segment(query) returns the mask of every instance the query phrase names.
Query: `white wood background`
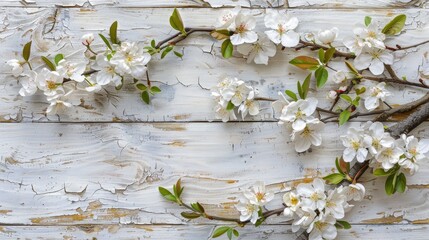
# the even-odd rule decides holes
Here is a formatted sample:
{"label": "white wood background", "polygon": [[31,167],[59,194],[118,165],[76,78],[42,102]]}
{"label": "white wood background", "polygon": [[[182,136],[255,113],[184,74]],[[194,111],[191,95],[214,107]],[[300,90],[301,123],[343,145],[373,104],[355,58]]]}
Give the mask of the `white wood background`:
{"label": "white wood background", "polygon": [[[188,201],[200,201],[211,213],[224,216],[237,215],[233,208],[238,192],[260,179],[278,192],[287,187],[296,185],[305,178],[325,175],[333,170],[335,156],[341,155],[342,147],[337,137],[345,132],[344,126],[338,131],[335,123],[328,124],[325,130],[323,146],[304,154],[296,154],[284,128],[278,126],[268,104],[260,116],[243,122],[225,123],[213,122],[212,103],[208,89],[226,75],[237,76],[255,85],[265,97],[275,97],[277,91],[296,86],[296,80],[301,80],[306,73],[286,64],[297,53],[289,50],[278,54],[270,63],[269,67],[247,64],[239,56],[226,60],[220,57],[219,44],[204,34],[198,34],[183,42],[185,56],[182,61],[171,55],[161,61],[155,60],[149,65],[151,80],[160,82],[161,92],[149,106],[143,104],[133,86],[127,86],[119,92],[109,88],[110,94],[83,96],[86,104],[58,116],[44,116],[43,111],[48,106],[41,95],[22,99],[18,94],[19,86],[6,65],[0,64],[0,193],[0,239],[178,239],[195,240],[208,239],[215,226],[221,223],[202,220],[190,222],[180,217],[181,208],[162,200],[157,191],[158,186],[169,187],[181,176],[186,188],[184,198]],[[76,58],[81,51],[80,36],[89,31],[103,31],[115,20],[119,21],[121,38],[148,42],[152,39],[162,39],[172,33],[168,24],[168,18],[174,7],[179,7],[186,26],[209,27],[223,7],[241,5],[256,15],[262,27],[262,13],[265,7],[289,8],[290,13],[301,19],[299,32],[315,31],[328,26],[336,26],[341,29],[340,38],[350,35],[352,26],[368,15],[383,22],[400,12],[408,16],[404,34],[392,43],[406,45],[423,41],[429,37],[429,3],[425,0],[268,0],[12,0],[2,0],[0,4],[0,53],[2,63],[20,53],[23,44],[31,38],[43,56],[60,51]],[[340,231],[338,239],[427,239],[429,234],[429,163],[425,162],[419,173],[408,179],[408,193],[389,197],[384,194],[384,181],[366,174],[363,179],[367,188],[367,197],[345,217],[354,225],[350,231]],[[259,228],[247,227],[240,230],[242,239],[294,239],[295,235],[281,217],[275,217]],[[417,79],[417,67],[429,49],[428,45],[396,55],[400,60],[394,66],[400,76]],[[390,104],[399,104],[419,98],[424,92],[411,88],[389,88],[396,94],[387,100]],[[428,123],[413,131],[417,136],[429,138]],[[312,92],[327,106],[324,92]],[[277,201],[267,207],[275,207]]]}

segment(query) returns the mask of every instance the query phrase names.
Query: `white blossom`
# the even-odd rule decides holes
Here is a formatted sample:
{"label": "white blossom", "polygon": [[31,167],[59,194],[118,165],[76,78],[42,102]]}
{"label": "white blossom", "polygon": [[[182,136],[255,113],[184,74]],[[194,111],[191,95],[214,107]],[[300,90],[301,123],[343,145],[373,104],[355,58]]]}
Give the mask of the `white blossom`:
{"label": "white blossom", "polygon": [[215,26],[218,29],[223,29],[234,30],[235,28],[235,19],[238,13],[240,12],[241,8],[238,6],[232,9],[223,10],[221,14],[218,18],[216,23]]}
{"label": "white blossom", "polygon": [[241,196],[240,201],[236,206],[235,204],[236,209],[240,212],[240,221],[242,221],[242,222],[250,220],[251,223],[255,224],[259,218],[259,211],[260,207],[257,205],[250,203],[248,199],[244,197],[242,197]]}
{"label": "white blossom", "polygon": [[72,99],[71,96],[74,91],[75,90],[69,90],[67,93],[63,94],[61,93],[49,99],[49,101],[50,105],[48,107],[46,111],[46,113],[51,114],[56,114],[61,111],[62,111],[66,108],[69,108],[76,105],[80,104],[80,100],[79,102],[78,99]]}
{"label": "white blossom", "polygon": [[248,190],[247,190],[243,193],[245,197],[249,200],[250,203],[259,206],[263,206],[269,202],[274,198],[274,193],[270,191],[267,191],[264,183],[262,182],[257,182],[257,183]]}
{"label": "white blossom", "polygon": [[321,214],[312,222],[307,230],[309,234],[309,240],[333,240],[336,238],[337,234],[337,230],[335,226],[336,220],[333,216],[329,215]]}
{"label": "white blossom", "polygon": [[276,53],[276,45],[271,42],[267,37],[263,36],[264,37],[260,37],[258,41],[252,44],[248,43],[242,44],[237,46],[237,51],[245,56],[247,56],[247,63],[249,63],[253,61],[257,64],[263,64],[267,65],[268,63],[269,57],[273,57]]}
{"label": "white blossom", "polygon": [[[274,112],[276,116],[280,116],[283,110],[290,102],[288,101],[283,93],[279,91],[278,93],[279,99],[273,102],[272,105]],[[279,124],[284,123],[280,121]]]}
{"label": "white blossom", "polygon": [[75,81],[78,82],[83,82],[85,78],[82,74],[85,72],[86,67],[87,63],[85,62],[81,62],[77,63],[68,61],[64,59],[63,59],[58,62],[58,65],[56,71],[64,78],[70,79]]}
{"label": "white blossom", "polygon": [[384,45],[385,36],[378,28],[378,26],[374,23],[372,23],[368,26],[358,25],[353,31],[355,35],[353,38],[345,38],[343,43],[347,48],[357,56],[361,54],[364,47],[371,49],[385,49],[385,43]]}
{"label": "white blossom", "polygon": [[34,71],[30,71],[24,78],[20,80],[20,82],[22,86],[20,90],[19,89],[19,94],[22,96],[30,96],[35,94],[37,90],[37,82],[36,84],[37,73]]}
{"label": "white blossom", "polygon": [[336,219],[340,219],[343,218],[345,213],[344,209],[344,205],[347,200],[347,198],[341,191],[340,192],[338,187],[334,189],[328,191],[328,196],[326,200],[326,204],[325,211],[326,214],[330,214],[336,218]]}
{"label": "white blossom", "polygon": [[362,97],[365,99],[364,104],[365,108],[370,111],[374,110],[375,109],[379,106],[380,102],[380,100],[384,102],[385,98],[391,95],[391,93],[385,89],[386,82],[381,82],[376,85],[368,88],[365,92]]}
{"label": "white blossom", "polygon": [[[285,193],[283,197],[283,201],[286,205],[291,211],[296,211],[300,204],[300,196],[299,196],[295,193],[291,191],[292,192],[289,192]],[[288,213],[285,213],[285,215],[288,215]]]}
{"label": "white blossom", "polygon": [[292,231],[295,232],[296,232],[302,227],[306,228],[307,227],[313,222],[317,215],[315,211],[312,209],[306,206],[302,206],[304,207],[299,208],[295,211],[296,217],[295,221],[292,224]]}
{"label": "white blossom", "polygon": [[7,63],[12,69],[12,74],[15,78],[16,77],[20,76],[23,72],[24,70],[22,65],[23,63],[16,59],[10,59],[12,60],[8,60]]}
{"label": "white blossom", "polygon": [[136,79],[141,79],[145,77],[147,67],[146,66],[151,59],[151,55],[144,51],[143,47],[138,44],[134,42],[130,43],[131,42],[122,42],[116,53],[113,56],[110,62],[116,66],[115,71],[122,75],[128,74],[129,75]]}
{"label": "white blossom", "polygon": [[324,127],[324,123],[319,120],[320,119],[315,118],[306,121],[306,125],[303,130],[298,131],[294,131],[292,134],[291,140],[294,142],[295,146],[295,150],[298,152],[303,152],[308,150],[311,146],[312,145],[316,146],[320,146],[322,142],[322,136],[321,131]]}
{"label": "white blossom", "polygon": [[358,183],[354,183],[356,184],[351,184],[346,187],[346,193],[347,201],[353,200],[356,201],[362,201],[365,195],[365,188],[362,184]]}
{"label": "white blossom", "polygon": [[402,145],[405,152],[404,157],[400,159],[398,163],[401,167],[407,171],[412,175],[419,169],[419,162],[428,160],[428,157],[426,155],[429,151],[429,141],[425,139],[419,141],[416,137],[412,136],[407,137],[404,133],[399,140],[399,144]]}
{"label": "white blossom", "polygon": [[239,45],[245,43],[253,43],[257,41],[258,37],[257,33],[253,31],[256,26],[256,22],[255,18],[251,15],[245,14],[239,12],[235,18],[235,25],[234,34],[230,36],[231,43],[234,45]]}
{"label": "white blossom", "polygon": [[394,58],[392,54],[384,49],[372,48],[365,48],[363,52],[355,58],[354,63],[355,66],[357,70],[363,70],[369,68],[372,74],[377,75],[381,75],[384,71],[384,64],[388,65],[392,65],[393,63]]}
{"label": "white blossom", "polygon": [[102,85],[106,85],[112,82],[116,85],[114,86],[118,86],[122,83],[121,81],[122,77],[115,72],[115,66],[109,62],[106,56],[100,54],[98,55],[97,55],[95,63],[92,67],[93,69],[98,71],[96,74],[95,81],[96,79],[97,84]]}
{"label": "white blossom", "polygon": [[62,86],[63,80],[63,79],[59,73],[55,71],[51,71],[46,68],[44,68],[37,74],[36,79],[36,81],[38,88],[42,90],[46,96],[51,97],[52,97],[58,94],[64,94],[64,90]]}
{"label": "white blossom", "polygon": [[354,74],[350,72],[346,72],[341,70],[337,71],[336,71],[332,79],[335,83],[340,84],[345,83],[346,81],[354,78]]}
{"label": "white blossom", "polygon": [[396,163],[398,163],[400,158],[402,154],[404,154],[403,150],[395,145],[393,145],[390,147],[384,148],[378,152],[376,156],[375,155],[375,160],[380,163],[385,171],[387,171],[394,167]]}
{"label": "white blossom", "polygon": [[216,119],[220,119],[224,122],[226,122],[230,120],[237,120],[237,118],[233,110],[228,110],[226,109],[227,105],[227,102],[226,102],[223,104],[220,103],[215,106],[215,117]]}
{"label": "white blossom", "polygon": [[354,160],[356,158],[358,162],[363,162],[365,161],[368,154],[367,144],[364,140],[364,136],[363,131],[355,128],[350,127],[347,132],[347,135],[344,135],[340,136],[340,138],[343,144],[346,148],[344,150],[343,154],[343,158],[345,162],[350,162]]}
{"label": "white blossom", "polygon": [[259,102],[255,100],[254,99],[255,92],[253,91],[252,90],[249,94],[248,98],[239,106],[238,111],[241,112],[242,118],[243,119],[249,114],[252,116],[259,114],[260,108]]}
{"label": "white blossom", "polygon": [[283,109],[280,117],[280,121],[292,123],[292,128],[296,131],[300,131],[305,128],[307,119],[310,119],[312,115],[316,109],[318,102],[318,100],[314,98],[308,98],[306,99],[300,99],[296,101],[290,103]]}
{"label": "white blossom", "polygon": [[94,39],[94,34],[92,33],[87,33],[89,34],[84,34],[81,38],[82,43],[83,45],[88,46],[93,42],[95,38]]}
{"label": "white blossom", "polygon": [[324,30],[322,30],[318,32],[317,39],[322,43],[328,45],[334,42],[338,35],[338,28],[335,27],[330,29]]}
{"label": "white blossom", "polygon": [[295,17],[291,17],[285,14],[281,14],[277,11],[269,11],[266,15],[264,19],[266,27],[272,29],[264,32],[272,42],[273,41],[276,45],[280,43],[285,47],[293,47],[297,46],[300,40],[300,35],[293,30],[298,26],[299,20]]}
{"label": "white blossom", "polygon": [[383,123],[377,122],[373,123],[371,122],[367,122],[363,128],[367,128],[366,134],[364,136],[364,140],[366,144],[368,147],[369,152],[374,156],[383,148],[386,148],[391,147],[394,145],[395,141],[390,135],[389,133],[385,132]]}
{"label": "white blossom", "polygon": [[312,183],[300,183],[297,187],[296,192],[297,190],[298,195],[302,196],[302,202],[303,206],[305,206],[313,210],[317,210],[315,209],[321,210],[325,208],[326,203],[325,184],[323,180],[317,178],[315,179],[314,179]]}

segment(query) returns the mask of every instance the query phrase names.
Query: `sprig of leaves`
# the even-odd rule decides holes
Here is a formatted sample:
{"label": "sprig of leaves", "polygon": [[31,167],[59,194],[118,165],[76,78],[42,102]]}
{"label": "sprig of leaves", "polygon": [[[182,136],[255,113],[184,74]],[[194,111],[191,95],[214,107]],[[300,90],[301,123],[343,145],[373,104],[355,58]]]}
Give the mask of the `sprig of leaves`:
{"label": "sprig of leaves", "polygon": [[397,192],[402,193],[406,190],[406,177],[403,173],[399,171],[400,167],[397,163],[395,166],[387,171],[381,168],[375,169],[372,173],[376,176],[383,177],[387,176],[387,178],[385,184],[385,190],[387,195],[391,195]]}
{"label": "sprig of leaves", "polygon": [[148,86],[142,83],[137,83],[136,86],[141,92],[141,98],[146,104],[150,104],[150,95],[154,95],[160,93],[161,93],[161,89],[159,87],[155,86]]}
{"label": "sprig of leaves", "polygon": [[329,184],[335,185],[340,183],[341,182],[345,179],[349,180],[347,181],[352,181],[348,174],[350,170],[350,163],[346,162],[341,158],[336,158],[335,160],[335,164],[336,168],[338,171],[338,173],[333,173],[324,177],[323,179]]}
{"label": "sprig of leaves", "polygon": [[185,27],[184,26],[183,21],[179,12],[176,8],[173,11],[172,15],[170,17],[169,21],[172,28],[180,32],[184,35],[186,35]]}
{"label": "sprig of leaves", "polygon": [[233,238],[233,234],[236,238],[237,237],[239,236],[239,232],[234,228],[227,226],[222,226],[215,229],[212,235],[212,238],[217,238],[225,234],[226,234],[229,240],[231,240]]}

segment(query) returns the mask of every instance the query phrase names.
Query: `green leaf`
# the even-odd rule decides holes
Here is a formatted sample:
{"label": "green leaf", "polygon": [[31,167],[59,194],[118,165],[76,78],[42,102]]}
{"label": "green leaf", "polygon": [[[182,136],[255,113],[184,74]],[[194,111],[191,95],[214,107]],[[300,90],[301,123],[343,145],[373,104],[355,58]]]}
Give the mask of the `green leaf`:
{"label": "green leaf", "polygon": [[215,238],[219,237],[225,233],[231,228],[227,226],[221,226],[223,227],[219,227],[216,229],[215,230],[212,235],[212,238]]}
{"label": "green leaf", "polygon": [[358,95],[352,102],[351,104],[355,106],[356,107],[360,106],[359,105],[360,99],[361,99]]}
{"label": "green leaf", "polygon": [[366,90],[366,88],[364,87],[360,87],[362,88],[356,88],[355,91],[357,95],[359,95],[365,92]]}
{"label": "green leaf", "polygon": [[285,90],[285,94],[287,95],[295,101],[299,100],[298,99],[295,93],[289,90]]}
{"label": "green leaf", "polygon": [[352,103],[353,100],[352,99],[349,95],[345,94],[341,94],[340,97],[349,103]]}
{"label": "green leaf", "polygon": [[147,86],[141,83],[139,83],[135,86],[140,90],[143,91],[147,90]]}
{"label": "green leaf", "polygon": [[151,103],[150,102],[150,99],[148,91],[143,91],[141,94],[141,99],[147,104]]}
{"label": "green leaf", "polygon": [[233,229],[231,227],[227,232],[228,239],[231,240],[232,238],[232,233]]}
{"label": "green leaf", "polygon": [[382,33],[386,34],[387,35],[395,35],[401,32],[405,24],[406,19],[406,15],[404,14],[402,14],[397,16],[392,20],[383,28]]}
{"label": "green leaf", "polygon": [[320,66],[315,72],[316,82],[317,87],[320,88],[324,86],[328,78],[328,72],[324,66]]}
{"label": "green leaf", "polygon": [[112,52],[113,50],[112,48],[111,45],[107,39],[103,34],[99,34],[100,37],[106,45]]}
{"label": "green leaf", "polygon": [[174,53],[177,57],[182,58],[183,56],[183,54],[179,52],[175,51],[174,52]]}
{"label": "green leaf", "polygon": [[235,105],[230,101],[229,101],[227,106],[226,109],[227,110],[229,111],[230,110],[234,109]]}
{"label": "green leaf", "polygon": [[231,32],[229,30],[225,29],[221,29],[219,30],[215,30],[210,33],[210,35],[214,38],[218,40],[228,39],[231,35]]}
{"label": "green leaf", "polygon": [[56,66],[47,58],[43,56],[41,56],[41,58],[45,63],[51,71],[55,71],[56,70]]}
{"label": "green leaf", "polygon": [[221,48],[221,52],[223,57],[226,58],[230,58],[232,56],[233,50],[233,46],[230,40],[231,39],[227,39],[222,43]]}
{"label": "green leaf", "polygon": [[155,48],[156,47],[156,43],[154,38],[153,41],[152,39],[150,44],[152,48]]}
{"label": "green leaf", "polygon": [[175,196],[180,199],[180,196],[183,189],[181,186],[181,179],[179,178],[176,183],[176,184],[173,185],[173,191]]}
{"label": "green leaf", "polygon": [[350,229],[351,227],[350,223],[346,222],[348,221],[337,220],[336,224],[334,224],[338,227],[336,228],[345,229]]}
{"label": "green leaf", "polygon": [[151,93],[155,93],[154,94],[162,92],[161,91],[161,89],[160,88],[156,86],[152,86],[150,89]]}
{"label": "green leaf", "polygon": [[311,73],[308,75],[307,76],[302,85],[303,97],[304,100],[307,97],[309,90],[310,83],[311,79]]}
{"label": "green leaf", "polygon": [[344,175],[340,173],[335,173],[328,175],[323,178],[327,183],[328,184],[337,184],[344,180]]}
{"label": "green leaf", "polygon": [[406,178],[404,174],[405,173],[402,173],[398,175],[395,188],[397,192],[402,193],[406,190]]}
{"label": "green leaf", "polygon": [[256,221],[255,226],[256,227],[260,226],[265,220],[266,219],[262,217],[260,218]]}
{"label": "green leaf", "polygon": [[205,211],[205,210],[202,205],[198,202],[194,203],[191,203],[191,207],[195,210],[200,213],[204,213]]}
{"label": "green leaf", "polygon": [[301,99],[305,99],[305,98],[302,88],[301,84],[298,80],[297,83],[297,87],[298,93]]}
{"label": "green leaf", "polygon": [[32,41],[31,41],[27,43],[26,43],[23,48],[22,55],[24,59],[28,62],[31,54],[31,49]]}
{"label": "green leaf", "polygon": [[58,54],[54,57],[54,61],[57,66],[59,62],[64,59],[64,55],[62,54]]}
{"label": "green leaf", "polygon": [[177,201],[177,198],[168,190],[162,187],[160,187],[158,188],[161,195],[166,199],[170,201],[175,202]]}
{"label": "green leaf", "polygon": [[195,219],[200,217],[201,215],[201,214],[193,212],[181,212],[181,216],[188,219]]}
{"label": "green leaf", "polygon": [[333,47],[329,48],[328,50],[326,50],[325,54],[324,63],[328,63],[331,59],[335,53],[336,51],[337,50]]}
{"label": "green leaf", "polygon": [[365,16],[364,22],[365,24],[365,26],[369,26],[371,24],[372,20],[372,18],[368,16]]}
{"label": "green leaf", "polygon": [[345,61],[345,63],[349,70],[356,75],[359,75],[358,71],[356,70],[352,64],[347,61]]}
{"label": "green leaf", "polygon": [[336,158],[335,163],[336,169],[337,169],[339,173],[344,173],[341,167],[340,168],[339,160],[340,159]]}
{"label": "green leaf", "polygon": [[114,44],[118,44],[117,33],[118,23],[116,20],[115,23],[114,21],[110,27],[110,35],[109,33],[111,41]]}
{"label": "green leaf", "polygon": [[320,62],[325,62],[325,51],[321,48],[320,50],[319,48],[318,55]]}
{"label": "green leaf", "polygon": [[180,14],[178,10],[175,8],[169,20],[172,27],[174,29],[183,33],[183,34],[187,33],[185,31],[183,22]]}
{"label": "green leaf", "polygon": [[163,51],[161,55],[161,59],[163,59],[168,53],[172,51],[174,47],[173,46],[169,46],[167,47],[166,47],[164,51]]}
{"label": "green leaf", "polygon": [[395,184],[394,181],[396,177],[396,174],[394,174],[390,175],[386,180],[385,185],[385,190],[387,195],[391,195],[396,192],[395,188]]}
{"label": "green leaf", "polygon": [[313,70],[317,69],[319,65],[319,61],[316,59],[311,57],[303,56],[298,56],[290,61],[289,63],[293,65],[302,69],[307,70],[305,69]]}
{"label": "green leaf", "polygon": [[349,110],[345,110],[342,112],[341,113],[339,117],[339,124],[340,126],[347,122],[349,120],[351,113]]}
{"label": "green leaf", "polygon": [[239,236],[239,232],[235,229],[233,229],[233,233],[237,238]]}

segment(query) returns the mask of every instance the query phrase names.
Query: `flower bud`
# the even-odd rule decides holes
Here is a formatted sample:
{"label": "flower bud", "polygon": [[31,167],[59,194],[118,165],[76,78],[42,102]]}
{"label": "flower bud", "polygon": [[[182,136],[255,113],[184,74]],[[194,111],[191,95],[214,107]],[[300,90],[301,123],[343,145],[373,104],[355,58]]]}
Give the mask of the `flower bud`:
{"label": "flower bud", "polygon": [[331,100],[336,99],[337,95],[337,92],[333,90],[332,90],[328,92],[328,99],[333,99]]}
{"label": "flower bud", "polygon": [[85,46],[89,46],[94,40],[94,35],[92,33],[88,33],[88,34],[83,35],[81,39],[83,45]]}
{"label": "flower bud", "polygon": [[336,27],[333,28],[329,30],[327,30],[319,31],[317,37],[320,42],[324,44],[331,44],[336,38],[338,34],[338,28],[334,28]]}

